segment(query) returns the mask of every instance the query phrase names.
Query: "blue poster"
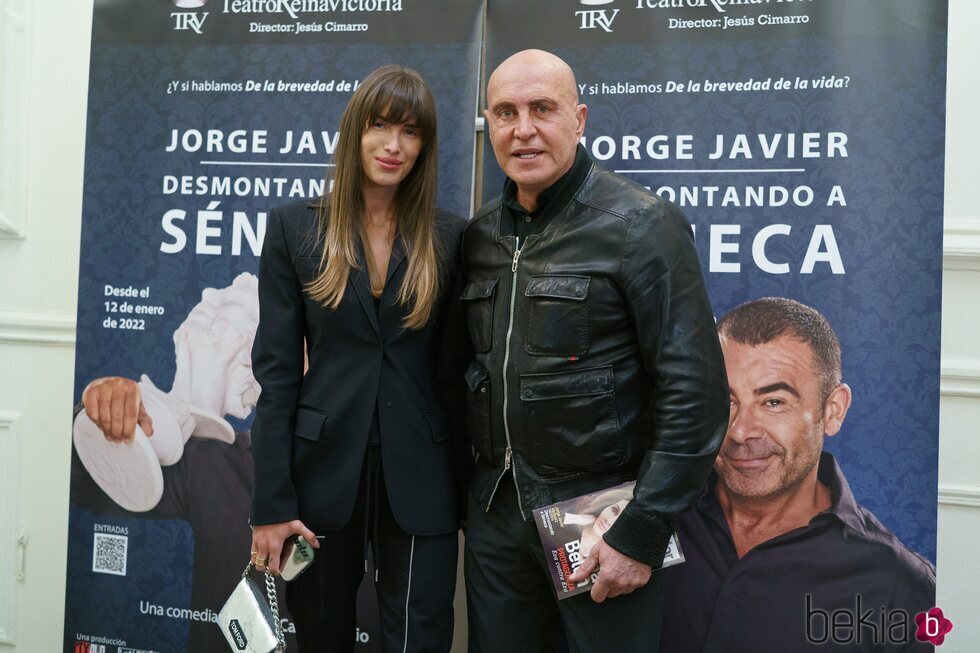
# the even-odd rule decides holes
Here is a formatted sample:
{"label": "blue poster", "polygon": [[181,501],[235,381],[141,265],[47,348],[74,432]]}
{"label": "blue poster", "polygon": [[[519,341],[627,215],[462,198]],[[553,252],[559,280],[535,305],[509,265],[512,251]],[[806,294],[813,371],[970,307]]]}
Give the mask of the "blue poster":
{"label": "blue poster", "polygon": [[[573,0],[537,7],[532,22],[522,1],[498,0],[487,4],[487,74],[509,55],[527,48],[547,49],[564,59],[575,72],[580,102],[589,107],[582,144],[595,162],[624,176],[679,206],[691,224],[717,321],[743,303],[770,297],[794,300],[826,319],[839,340],[843,380],[852,395],[845,419],[823,441],[820,482],[832,477],[834,459],[858,506],[854,511],[869,530],[859,536],[887,543],[877,560],[886,571],[890,554],[907,558],[923,575],[923,587],[935,587],[938,454],[946,36],[946,2],[831,0]],[[723,590],[709,598],[708,617],[697,625],[697,646],[675,650],[721,650],[744,634],[736,624],[750,617],[728,613],[722,630],[713,605],[744,600]],[[792,599],[794,627],[802,631],[809,614],[813,628],[811,643],[827,642],[830,635],[818,595],[807,614],[804,594]],[[500,194],[504,179],[485,140],[483,202]],[[761,538],[760,546],[731,552],[732,575],[718,581],[731,584],[738,569],[780,541]],[[855,574],[842,581],[853,599],[872,592]],[[865,643],[895,643],[880,629],[863,633]],[[773,593],[764,614],[779,621],[781,594]],[[772,565],[769,592],[784,581],[785,568]],[[732,524],[718,518],[719,537],[730,539]],[[758,650],[797,650],[750,639]],[[863,605],[891,618],[888,603]],[[834,502],[842,495],[837,482],[826,485]],[[914,614],[907,614],[907,637],[914,640]],[[821,555],[839,555],[833,546]]]}
{"label": "blue poster", "polygon": [[[260,388],[251,373],[250,351],[258,317],[256,276],[268,212],[274,205],[324,195],[341,113],[364,75],[391,62],[418,70],[431,86],[437,102],[440,145],[439,206],[462,215],[470,212],[474,158],[473,119],[477,99],[482,7],[476,0],[445,4],[428,0],[363,0],[263,2],[240,0],[96,0],[94,14],[83,201],[71,497],[65,635],[65,651],[218,651],[227,646],[214,618],[249,560],[249,515],[252,475],[249,427]],[[132,444],[109,443],[80,405],[85,387],[104,376],[136,382],[153,430],[148,436],[142,420]],[[364,651],[378,650],[375,620],[369,613],[352,635]],[[281,606],[287,645],[295,645],[294,626]],[[371,598],[362,591],[364,612],[370,612]]]}

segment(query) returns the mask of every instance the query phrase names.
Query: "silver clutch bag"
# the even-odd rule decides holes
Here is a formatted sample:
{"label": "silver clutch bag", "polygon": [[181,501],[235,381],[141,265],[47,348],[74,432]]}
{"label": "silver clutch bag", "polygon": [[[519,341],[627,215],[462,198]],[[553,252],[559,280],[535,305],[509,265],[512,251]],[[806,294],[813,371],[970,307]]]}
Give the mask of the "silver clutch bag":
{"label": "silver clutch bag", "polygon": [[232,651],[250,653],[269,653],[273,651],[280,652],[285,650],[285,643],[278,612],[278,603],[274,579],[268,571],[264,572],[268,603],[250,576],[250,572],[254,565],[250,562],[243,573],[242,578],[225,603],[218,615],[218,622]]}

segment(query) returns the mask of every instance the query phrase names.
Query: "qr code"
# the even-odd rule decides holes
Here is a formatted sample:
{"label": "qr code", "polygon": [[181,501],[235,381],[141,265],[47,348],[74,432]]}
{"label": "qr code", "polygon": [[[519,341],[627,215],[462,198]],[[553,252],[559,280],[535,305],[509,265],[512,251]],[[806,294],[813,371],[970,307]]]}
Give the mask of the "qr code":
{"label": "qr code", "polygon": [[126,576],[127,566],[128,536],[99,533],[95,533],[93,551],[93,572]]}

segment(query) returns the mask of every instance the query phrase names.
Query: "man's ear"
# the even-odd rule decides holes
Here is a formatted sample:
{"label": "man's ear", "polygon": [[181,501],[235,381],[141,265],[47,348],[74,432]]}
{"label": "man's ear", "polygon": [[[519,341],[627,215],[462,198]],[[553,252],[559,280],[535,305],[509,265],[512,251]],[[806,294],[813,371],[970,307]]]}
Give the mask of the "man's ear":
{"label": "man's ear", "polygon": [[824,412],[825,434],[828,436],[833,436],[837,434],[841,428],[852,400],[852,394],[848,385],[841,383],[834,388],[826,399],[824,407]]}
{"label": "man's ear", "polygon": [[575,111],[577,126],[576,133],[580,138],[584,132],[588,109],[585,104],[577,104]]}

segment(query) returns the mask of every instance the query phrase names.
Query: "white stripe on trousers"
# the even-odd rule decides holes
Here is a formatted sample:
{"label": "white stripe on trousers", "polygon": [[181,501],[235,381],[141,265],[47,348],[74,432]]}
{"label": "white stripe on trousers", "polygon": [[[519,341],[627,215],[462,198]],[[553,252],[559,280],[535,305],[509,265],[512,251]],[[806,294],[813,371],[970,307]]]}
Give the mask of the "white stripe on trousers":
{"label": "white stripe on trousers", "polygon": [[406,591],[405,612],[405,633],[404,638],[403,653],[407,653],[409,620],[409,606],[411,590],[412,572],[413,566],[414,552],[415,536],[413,535],[412,537],[410,553],[408,582]]}

